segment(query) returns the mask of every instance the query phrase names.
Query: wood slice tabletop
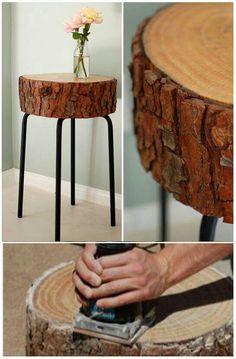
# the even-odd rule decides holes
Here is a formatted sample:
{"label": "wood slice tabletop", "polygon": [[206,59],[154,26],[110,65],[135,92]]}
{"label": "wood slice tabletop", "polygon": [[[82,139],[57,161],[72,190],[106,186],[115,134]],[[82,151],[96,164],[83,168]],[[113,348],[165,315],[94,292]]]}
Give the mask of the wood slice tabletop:
{"label": "wood slice tabletop", "polygon": [[117,80],[107,76],[91,75],[87,78],[75,78],[72,74],[66,73],[56,74],[37,74],[20,76],[19,81],[19,93],[21,110],[26,113],[40,116],[56,118],[88,118],[108,115],[116,111],[116,88]]}
{"label": "wood slice tabletop", "polygon": [[28,292],[27,299],[27,355],[167,355],[232,355],[232,279],[224,276],[212,268],[208,268],[173,287],[157,300],[145,303],[144,310],[148,311],[150,307],[155,308],[156,323],[139,338],[137,343],[131,347],[81,335],[74,335],[72,321],[80,306],[76,300],[72,280],[72,271],[74,267],[74,262],[60,264],[49,270],[36,280]]}
{"label": "wood slice tabletop", "polygon": [[97,83],[109,81],[113,81],[115,79],[114,78],[106,76],[92,75],[86,78],[76,78],[73,74],[69,73],[46,73],[44,74],[37,74],[27,75],[21,76],[26,79],[31,80],[43,81],[47,81],[59,83],[84,83],[88,84],[93,83]]}
{"label": "wood slice tabletop", "polygon": [[163,11],[159,11],[152,18],[146,27],[143,36],[143,40],[145,51],[148,57],[153,64],[171,77],[175,81],[184,87],[195,92],[200,95],[213,100],[232,105],[233,99],[233,17],[233,3],[183,3],[174,6],[170,6]]}
{"label": "wood slice tabletop", "polygon": [[232,63],[233,55],[232,3],[182,3],[165,7],[141,23],[133,39],[132,46],[133,63],[130,68],[133,81],[134,111],[134,124],[138,150],[140,154],[142,164],[146,171],[151,171],[154,179],[160,183],[167,191],[173,193],[176,199],[206,215],[221,217],[228,223],[233,223],[233,186],[233,104],[233,67]]}

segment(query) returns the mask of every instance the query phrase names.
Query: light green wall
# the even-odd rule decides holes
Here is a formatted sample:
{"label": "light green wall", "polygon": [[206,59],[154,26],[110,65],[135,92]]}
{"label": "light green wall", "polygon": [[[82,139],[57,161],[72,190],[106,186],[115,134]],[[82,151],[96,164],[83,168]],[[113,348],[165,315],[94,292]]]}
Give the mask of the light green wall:
{"label": "light green wall", "polygon": [[158,190],[157,192],[158,185],[152,178],[150,173],[146,174],[140,162],[139,155],[136,148],[135,140],[135,136],[132,134],[126,134],[124,139],[125,143],[125,150],[124,173],[124,203],[125,207],[132,207],[141,205],[147,203],[152,202],[156,202],[158,197]]}
{"label": "light green wall", "polygon": [[2,155],[2,171],[12,168],[13,164],[12,143],[12,123],[11,84],[11,4],[7,3],[3,3],[2,6]]}
{"label": "light green wall", "polygon": [[155,11],[167,5],[168,3],[155,2],[151,3],[145,2],[136,3],[128,2],[124,4],[124,64],[126,68],[131,61],[131,42],[139,24],[147,17],[153,15]]}
{"label": "light green wall", "polygon": [[[59,72],[71,72],[75,42],[70,34],[65,34],[63,23],[77,12],[81,7],[88,6],[99,8],[104,15],[104,24],[92,26],[89,41],[89,50],[91,58],[91,71],[94,73],[115,76],[118,81],[118,96],[121,96],[121,4],[117,3],[51,3],[30,3],[12,3],[12,10],[12,59],[12,68],[5,71],[12,74],[12,113],[13,155],[13,167],[19,168],[21,121],[23,115],[19,108],[18,89],[18,77],[23,74]],[[80,120],[76,120],[76,183],[105,190],[109,190],[108,163],[107,127],[105,119]],[[26,170],[32,172],[51,177],[55,177],[55,157],[56,119],[52,119],[30,116],[28,122],[26,154]],[[114,128],[116,192],[121,194],[121,103],[119,99],[116,113],[111,115]],[[62,179],[70,180],[70,121],[66,120],[63,125],[63,146],[62,169]],[[10,26],[6,24],[5,32],[10,31]],[[7,149],[2,156],[7,156]]]}
{"label": "light green wall", "polygon": [[132,85],[128,67],[132,60],[131,55],[131,42],[139,23],[147,17],[152,15],[155,11],[164,6],[166,6],[166,3],[148,3],[125,3],[124,6],[124,106],[125,110],[124,115],[124,127],[125,131],[124,138],[124,204],[125,208],[139,206],[146,203],[157,202],[158,196],[158,185],[151,177],[150,173],[146,173],[141,164],[140,161],[136,146],[135,136],[133,132],[133,116],[132,112],[133,108]]}

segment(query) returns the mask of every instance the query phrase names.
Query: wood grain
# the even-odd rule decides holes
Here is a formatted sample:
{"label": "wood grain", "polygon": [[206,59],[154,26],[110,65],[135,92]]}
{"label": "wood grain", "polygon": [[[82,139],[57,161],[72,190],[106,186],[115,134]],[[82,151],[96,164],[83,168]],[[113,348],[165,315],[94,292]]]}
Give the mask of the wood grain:
{"label": "wood grain", "polygon": [[73,74],[67,73],[46,73],[44,74],[40,74],[24,75],[23,77],[30,80],[47,81],[63,83],[88,83],[86,84],[101,82],[110,81],[114,80],[114,78],[106,76],[92,75],[86,78],[76,78]]}
{"label": "wood grain", "polygon": [[[153,178],[163,186],[165,190],[172,193],[176,199],[205,215],[220,217],[227,223],[233,223],[233,121],[232,98],[232,79],[230,67],[232,56],[232,49],[230,37],[233,29],[229,25],[232,17],[231,4],[205,3],[188,4],[184,3],[168,7],[158,12],[151,18],[144,20],[140,25],[133,39],[132,46],[133,63],[130,68],[133,81],[134,111],[134,125],[138,149],[142,164],[146,171],[151,171]],[[225,75],[225,83],[220,76],[219,66],[217,71],[216,67],[220,60],[212,63],[210,51],[213,47],[216,54],[223,45],[224,40],[227,50],[221,58],[224,65],[221,69]],[[195,52],[207,51],[209,47],[210,56],[196,57]],[[218,16],[222,16],[222,22],[214,24]],[[201,40],[204,44],[203,49],[199,48]],[[202,66],[202,73],[196,66]],[[186,80],[192,78],[192,85]],[[190,52],[192,45],[195,49]],[[200,23],[203,30],[199,30]],[[189,19],[184,22],[185,16]],[[203,89],[211,91],[206,93]],[[209,36],[206,35],[209,28]]]}
{"label": "wood grain", "polygon": [[157,12],[149,22],[145,29],[143,36],[143,42],[146,55],[154,65],[168,75],[175,81],[190,90],[195,92],[200,95],[210,99],[229,104],[233,103],[233,3],[183,3],[170,6],[162,11]]}
{"label": "wood grain", "polygon": [[157,300],[145,303],[144,310],[148,311],[150,307],[155,308],[156,324],[145,333],[132,348],[94,338],[73,334],[72,318],[79,309],[79,305],[76,301],[71,277],[74,264],[70,262],[61,264],[49,270],[36,280],[28,292],[27,299],[27,342],[26,349],[27,355],[120,355],[232,355],[232,280],[225,277],[212,268],[208,268],[173,287]]}
{"label": "wood grain", "polygon": [[20,107],[23,112],[35,115],[53,118],[87,118],[105,116],[115,112],[116,108],[116,88],[117,80],[111,77],[92,75],[85,79],[75,79],[72,74],[37,74],[31,75],[20,76],[19,81],[19,87]]}

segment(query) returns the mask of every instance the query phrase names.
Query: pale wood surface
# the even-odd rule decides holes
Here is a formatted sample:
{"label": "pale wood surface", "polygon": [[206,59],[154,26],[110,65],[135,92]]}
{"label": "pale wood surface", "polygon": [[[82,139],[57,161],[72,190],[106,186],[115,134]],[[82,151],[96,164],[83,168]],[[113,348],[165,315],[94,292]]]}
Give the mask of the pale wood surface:
{"label": "pale wood surface", "polygon": [[32,80],[46,81],[64,83],[91,83],[109,81],[114,80],[114,78],[107,76],[94,75],[92,74],[87,78],[75,78],[73,74],[69,73],[44,73],[46,74],[41,74],[23,75],[24,78]]}
{"label": "pale wood surface", "polygon": [[204,97],[224,103],[232,105],[233,99],[233,3],[181,3],[164,9],[156,13],[146,27],[143,37],[143,41],[145,52],[152,63],[180,85]]}
{"label": "pale wood surface", "polygon": [[[72,320],[80,306],[76,300],[71,277],[74,266],[73,262],[61,263],[47,271],[36,279],[28,291],[26,302],[27,306],[27,320],[26,349],[27,355],[69,355],[73,356],[84,355],[117,355],[149,355],[153,356],[164,355],[232,355],[232,279],[224,276],[214,269],[209,267],[172,288],[157,300],[145,303],[144,310],[148,312],[151,306],[155,311],[156,323],[143,336],[139,338],[137,343],[130,347],[74,333]],[[151,250],[159,250],[159,245]]]}
{"label": "pale wood surface", "polygon": [[[174,295],[181,293],[182,299],[181,300],[183,309],[172,313],[163,320],[147,331],[139,340],[141,342],[164,343],[183,341],[198,337],[222,327],[232,319],[232,299],[223,300],[218,302],[217,298],[225,290],[230,292],[232,284],[225,279],[222,281],[223,276],[213,268],[207,268],[199,273],[169,289],[163,296],[163,301],[166,297],[166,307],[160,304],[160,310],[174,308],[180,297]],[[57,321],[62,324],[72,324],[73,317],[80,307],[76,300],[74,289],[71,278],[74,267],[73,263],[58,268],[55,268],[40,280],[34,291],[32,301],[34,309],[40,314],[50,320]],[[194,292],[192,296],[186,296],[185,293],[201,286],[207,286],[201,290],[196,292],[199,298],[194,298]],[[203,300],[205,301],[205,305],[197,305]],[[208,284],[220,281],[214,286]],[[157,319],[158,317],[158,301],[157,303]],[[186,303],[188,298],[191,303]],[[171,300],[171,295],[173,295],[173,302]],[[212,303],[215,299],[217,303]],[[161,318],[164,313],[160,313]]]}
{"label": "pale wood surface", "polygon": [[[32,338],[27,331],[28,354],[35,355],[64,355],[108,355],[157,355],[163,353],[164,345],[160,344],[146,343],[139,342],[140,348],[136,346],[129,348],[117,345],[111,345],[110,343],[84,337],[77,341],[73,339],[71,324],[63,322],[48,320],[48,315],[43,321],[43,314],[40,310],[39,317],[34,308],[32,313],[27,299],[27,314],[25,310],[26,293],[34,280],[33,292],[35,292],[36,285],[35,278],[43,279],[42,272],[49,268],[54,271],[58,263],[76,259],[81,247],[67,244],[54,245],[46,244],[15,244],[4,244],[4,350],[4,356],[25,356],[25,347],[26,327],[31,329]],[[194,355],[211,355],[216,352],[217,344],[221,353],[229,356],[232,352],[228,344],[232,343],[232,323],[228,322],[228,328],[220,328],[216,337],[210,333],[202,338],[194,339],[195,347]],[[192,347],[189,342],[183,343],[165,344],[166,355],[186,355],[193,354]],[[183,296],[171,300],[165,309],[162,299],[156,306],[160,324],[164,318],[172,309],[177,312],[180,307],[179,301]],[[226,286],[216,287],[216,296],[209,296],[219,301],[227,300],[220,297],[229,295],[232,287],[225,282]],[[220,261],[219,265],[226,274],[231,275],[228,261]],[[61,309],[70,313],[70,308],[68,312],[68,305],[64,297],[61,301],[66,308]],[[181,303],[191,303],[190,297],[183,294],[185,299]],[[72,297],[72,292],[69,293],[69,302]],[[206,301],[210,297],[206,295]],[[37,330],[33,332],[33,326]],[[200,297],[195,294],[195,298]],[[198,350],[196,347],[198,342]]]}

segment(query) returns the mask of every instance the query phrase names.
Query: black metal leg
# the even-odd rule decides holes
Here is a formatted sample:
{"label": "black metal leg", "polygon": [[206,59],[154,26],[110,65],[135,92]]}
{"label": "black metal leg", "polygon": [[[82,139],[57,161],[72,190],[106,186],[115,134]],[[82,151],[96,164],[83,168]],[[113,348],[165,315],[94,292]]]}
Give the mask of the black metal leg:
{"label": "black metal leg", "polygon": [[57,124],[56,145],[56,186],[55,207],[55,241],[60,241],[60,230],[61,210],[61,159],[62,139],[62,126],[64,119],[60,118],[59,117]]}
{"label": "black metal leg", "polygon": [[215,232],[218,219],[217,217],[209,216],[205,216],[205,215],[202,217],[200,229],[199,241],[214,241],[215,237]]}
{"label": "black metal leg", "polygon": [[166,242],[167,240],[167,194],[165,190],[161,187],[160,191],[161,203],[161,213],[160,230],[160,237],[162,242]]}
{"label": "black metal leg", "polygon": [[23,210],[23,200],[24,184],[24,180],[25,160],[26,141],[27,127],[27,121],[29,114],[24,114],[22,122],[21,142],[20,162],[19,182],[18,202],[18,218],[22,218]]}
{"label": "black metal leg", "polygon": [[71,205],[75,205],[75,118],[71,118]]}
{"label": "black metal leg", "polygon": [[109,168],[110,188],[110,210],[111,226],[115,226],[116,224],[115,204],[115,188],[114,169],[114,155],[113,136],[113,127],[112,122],[109,116],[105,116],[104,118],[106,119],[108,126],[108,139],[109,159]]}

